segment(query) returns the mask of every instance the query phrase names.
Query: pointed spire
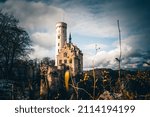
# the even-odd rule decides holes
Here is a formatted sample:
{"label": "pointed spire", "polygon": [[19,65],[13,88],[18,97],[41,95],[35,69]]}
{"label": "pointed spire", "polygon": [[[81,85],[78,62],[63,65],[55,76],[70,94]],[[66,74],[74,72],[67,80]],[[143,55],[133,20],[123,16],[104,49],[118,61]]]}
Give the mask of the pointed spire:
{"label": "pointed spire", "polygon": [[71,43],[71,38],[72,40],[71,36],[71,32],[69,35],[69,43]]}

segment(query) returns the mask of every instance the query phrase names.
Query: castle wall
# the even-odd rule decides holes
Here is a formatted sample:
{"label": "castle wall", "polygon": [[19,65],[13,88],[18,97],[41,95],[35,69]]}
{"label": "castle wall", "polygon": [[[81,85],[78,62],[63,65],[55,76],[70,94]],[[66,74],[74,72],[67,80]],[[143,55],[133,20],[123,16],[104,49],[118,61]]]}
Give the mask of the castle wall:
{"label": "castle wall", "polygon": [[69,66],[69,68],[73,76],[75,76],[77,73],[82,72],[83,67],[82,60],[83,60],[82,57],[83,56],[79,49],[74,46],[72,45],[74,44],[69,44],[67,43],[60,51],[60,52],[57,56],[58,61],[56,62],[58,62],[57,65],[58,63],[58,68],[62,68],[60,67],[59,66],[61,66],[62,64],[66,64],[64,65]]}

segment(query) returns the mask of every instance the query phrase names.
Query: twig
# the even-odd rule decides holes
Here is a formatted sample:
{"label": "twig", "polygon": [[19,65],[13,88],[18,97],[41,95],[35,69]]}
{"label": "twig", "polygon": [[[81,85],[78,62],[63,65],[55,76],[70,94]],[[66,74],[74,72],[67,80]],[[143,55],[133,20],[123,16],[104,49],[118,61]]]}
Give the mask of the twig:
{"label": "twig", "polygon": [[72,84],[68,84],[71,86],[75,89],[82,90],[83,91],[90,96],[91,99],[95,99],[94,98],[90,93],[85,90],[85,89],[74,86]]}

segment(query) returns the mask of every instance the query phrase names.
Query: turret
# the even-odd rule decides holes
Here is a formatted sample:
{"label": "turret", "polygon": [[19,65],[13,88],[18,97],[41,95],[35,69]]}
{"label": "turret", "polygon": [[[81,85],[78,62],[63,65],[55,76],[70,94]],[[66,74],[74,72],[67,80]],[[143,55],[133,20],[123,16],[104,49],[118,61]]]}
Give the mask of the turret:
{"label": "turret", "polygon": [[69,43],[71,43],[72,37],[71,36],[71,32],[69,35]]}
{"label": "turret", "polygon": [[55,52],[56,50],[55,55],[55,66],[57,66],[58,65],[57,60],[57,56],[61,49],[64,45],[67,40],[67,24],[63,22],[58,22],[56,25],[56,48]]}

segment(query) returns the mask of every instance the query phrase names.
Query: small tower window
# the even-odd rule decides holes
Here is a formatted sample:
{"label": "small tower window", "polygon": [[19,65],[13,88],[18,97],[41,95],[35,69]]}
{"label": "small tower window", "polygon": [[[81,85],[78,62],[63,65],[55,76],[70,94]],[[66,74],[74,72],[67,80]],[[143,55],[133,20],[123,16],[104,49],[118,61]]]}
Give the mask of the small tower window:
{"label": "small tower window", "polygon": [[67,57],[67,53],[65,51],[64,56],[65,57]]}
{"label": "small tower window", "polygon": [[70,58],[69,63],[72,63],[72,59],[71,60]]}
{"label": "small tower window", "polygon": [[60,45],[58,42],[58,47]]}
{"label": "small tower window", "polygon": [[60,39],[60,36],[58,36],[58,39]]}
{"label": "small tower window", "polygon": [[59,60],[59,64],[62,64],[62,60]]}
{"label": "small tower window", "polygon": [[64,60],[65,65],[67,62],[67,60]]}
{"label": "small tower window", "polygon": [[58,52],[59,54],[59,50],[58,48]]}

